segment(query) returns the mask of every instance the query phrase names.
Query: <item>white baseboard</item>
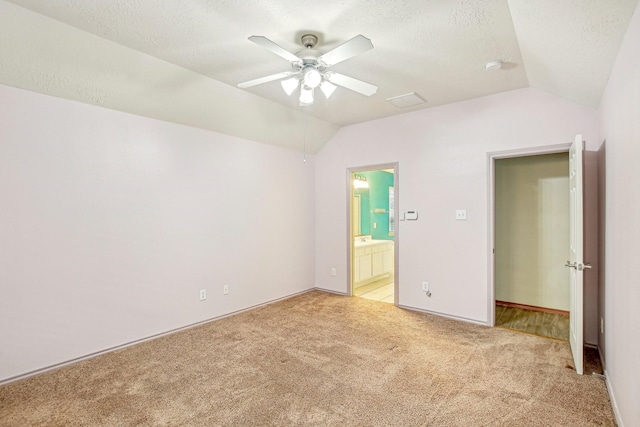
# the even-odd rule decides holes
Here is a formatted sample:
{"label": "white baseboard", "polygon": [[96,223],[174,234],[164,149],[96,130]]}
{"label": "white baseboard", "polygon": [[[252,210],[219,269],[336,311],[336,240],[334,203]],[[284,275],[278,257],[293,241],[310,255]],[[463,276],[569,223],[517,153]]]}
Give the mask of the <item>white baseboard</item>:
{"label": "white baseboard", "polygon": [[337,291],[319,287],[314,287],[312,290],[320,291],[334,294],[344,296],[349,296],[348,293],[344,292]]}
{"label": "white baseboard", "polygon": [[[621,417],[615,397],[608,373],[605,368],[604,370],[605,382],[609,396],[612,407],[616,420],[617,425],[620,427],[624,427],[624,423],[622,421]],[[604,367],[604,362],[602,362],[602,363]],[[603,360],[601,356],[601,361]]]}
{"label": "white baseboard", "polygon": [[487,322],[477,320],[468,318],[462,317],[446,314],[440,312],[421,309],[409,306],[402,305],[398,305],[398,307],[404,309],[434,315],[447,318],[454,320],[467,322],[484,326],[488,326]]}

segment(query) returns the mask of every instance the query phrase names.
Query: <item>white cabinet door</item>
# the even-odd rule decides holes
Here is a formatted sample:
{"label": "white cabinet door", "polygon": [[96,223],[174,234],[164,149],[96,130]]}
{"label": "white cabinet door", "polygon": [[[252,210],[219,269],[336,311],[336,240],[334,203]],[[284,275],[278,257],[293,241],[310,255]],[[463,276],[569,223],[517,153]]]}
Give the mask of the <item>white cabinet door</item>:
{"label": "white cabinet door", "polygon": [[371,253],[358,257],[359,269],[359,277],[358,281],[363,281],[370,278],[372,275],[372,266]]}
{"label": "white cabinet door", "polygon": [[372,255],[372,275],[375,276],[379,275],[385,272],[384,270],[383,259],[383,252],[374,252]]}
{"label": "white cabinet door", "polygon": [[383,271],[386,273],[393,274],[394,259],[393,250],[393,245],[389,244],[386,249],[383,253]]}

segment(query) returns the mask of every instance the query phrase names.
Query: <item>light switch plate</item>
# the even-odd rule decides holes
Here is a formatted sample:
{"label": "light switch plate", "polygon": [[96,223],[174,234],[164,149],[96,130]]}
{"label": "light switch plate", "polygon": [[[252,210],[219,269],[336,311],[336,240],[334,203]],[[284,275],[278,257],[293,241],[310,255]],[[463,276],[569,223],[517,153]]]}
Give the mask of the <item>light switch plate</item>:
{"label": "light switch plate", "polygon": [[456,210],[456,220],[465,220],[467,219],[466,210]]}

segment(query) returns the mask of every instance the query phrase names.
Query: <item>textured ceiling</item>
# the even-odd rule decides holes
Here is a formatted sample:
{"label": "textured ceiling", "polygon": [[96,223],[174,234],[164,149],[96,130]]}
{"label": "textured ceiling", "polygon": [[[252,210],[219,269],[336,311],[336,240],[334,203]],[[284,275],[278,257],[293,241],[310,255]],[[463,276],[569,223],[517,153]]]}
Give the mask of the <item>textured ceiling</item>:
{"label": "textured ceiling", "polygon": [[[288,62],[247,40],[250,35],[263,35],[292,52],[301,51],[300,35],[310,32],[319,36],[318,51],[325,52],[360,33],[373,41],[375,48],[334,66],[332,70],[378,85],[378,92],[369,98],[340,87],[329,100],[317,95],[315,104],[302,110],[310,116],[306,125],[311,130],[310,152],[319,149],[341,126],[524,87],[534,87],[575,102],[596,108],[637,0],[431,0],[325,1],[287,0],[267,1],[182,0],[124,0],[102,1],[76,0],[0,0],[0,83],[175,122],[292,148],[298,148],[303,120],[296,96],[286,97],[277,81],[244,90],[234,87],[240,82],[289,70]],[[384,99],[414,91],[427,100],[426,104],[399,110]],[[501,71],[485,72],[485,63],[496,58],[507,62]]]}

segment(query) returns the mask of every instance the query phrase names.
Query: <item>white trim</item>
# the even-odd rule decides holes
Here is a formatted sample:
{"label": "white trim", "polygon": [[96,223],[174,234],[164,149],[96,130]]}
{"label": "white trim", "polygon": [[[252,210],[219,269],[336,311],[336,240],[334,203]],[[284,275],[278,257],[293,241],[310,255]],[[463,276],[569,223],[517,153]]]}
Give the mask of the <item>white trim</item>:
{"label": "white trim", "polygon": [[618,426],[623,427],[624,425],[615,397],[608,373],[606,367],[606,361],[604,357],[600,346],[598,346],[598,351],[601,363],[603,370],[605,383],[609,397],[616,421]]}
{"label": "white trim", "polygon": [[467,322],[465,323],[470,323],[482,326],[487,326],[485,322],[479,320],[473,319],[442,313],[437,311],[427,310],[409,306],[402,305],[398,305],[398,307],[406,310],[428,314],[453,320]]}
{"label": "white trim", "polygon": [[501,159],[568,152],[571,145],[570,143],[551,145],[492,152],[487,153],[488,204],[487,227],[488,231],[487,260],[488,266],[487,270],[488,274],[487,279],[487,320],[485,325],[495,327],[495,266],[494,262],[495,232],[495,160]]}
{"label": "white trim", "polygon": [[310,290],[315,290],[329,293],[341,296],[345,296],[348,297],[351,296],[347,293],[329,289],[324,288],[320,287],[314,287],[314,288]]}
{"label": "white trim", "polygon": [[609,396],[611,404],[616,420],[617,425],[620,427],[624,427],[624,424],[622,420],[616,400],[614,395],[612,386],[610,381],[609,376],[606,370],[604,370],[605,382],[606,386]]}
{"label": "white trim", "polygon": [[248,311],[288,299],[316,290],[321,290],[316,288],[312,288],[248,307],[205,320],[160,333],[112,347],[55,364],[10,377],[0,380],[0,386],[24,379],[49,371],[67,366],[105,354],[130,347],[148,341],[199,326],[239,314]]}

